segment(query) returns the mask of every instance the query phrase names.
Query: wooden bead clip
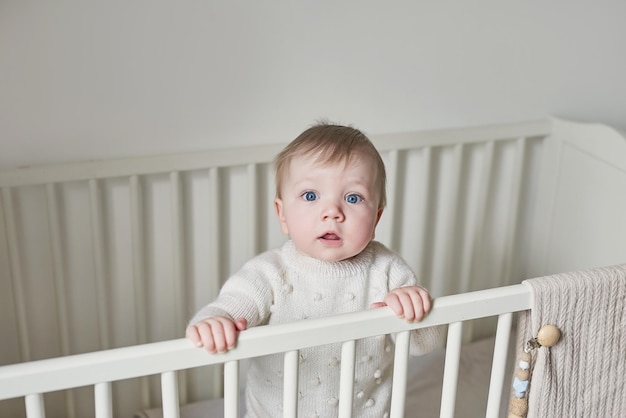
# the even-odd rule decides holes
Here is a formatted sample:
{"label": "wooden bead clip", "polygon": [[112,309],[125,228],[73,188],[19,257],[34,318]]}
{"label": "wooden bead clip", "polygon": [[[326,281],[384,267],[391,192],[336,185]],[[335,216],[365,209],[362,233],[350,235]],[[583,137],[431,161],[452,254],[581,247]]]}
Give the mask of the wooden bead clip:
{"label": "wooden bead clip", "polygon": [[554,325],[544,325],[539,331],[536,339],[540,346],[545,347],[551,347],[555,345],[559,341],[561,334],[559,328]]}
{"label": "wooden bead clip", "polygon": [[526,344],[518,362],[513,384],[514,395],[511,399],[509,406],[509,413],[508,418],[524,418],[528,411],[528,402],[527,393],[531,375],[531,351],[540,347],[551,347],[559,342],[561,335],[560,329],[554,325],[544,325],[539,331],[536,337],[526,342]]}

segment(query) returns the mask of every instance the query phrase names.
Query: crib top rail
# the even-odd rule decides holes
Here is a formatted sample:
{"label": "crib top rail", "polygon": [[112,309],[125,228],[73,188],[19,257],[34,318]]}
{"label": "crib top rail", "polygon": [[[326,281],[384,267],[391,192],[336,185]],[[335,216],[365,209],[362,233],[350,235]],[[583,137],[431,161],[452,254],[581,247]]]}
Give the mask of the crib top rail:
{"label": "crib top rail", "polygon": [[[225,167],[270,162],[285,144],[268,145],[223,149],[191,153],[178,153],[130,158],[124,158],[22,167],[0,170],[0,187],[14,187],[30,185],[140,175],[196,170],[212,167]],[[479,142],[526,137],[540,137],[550,134],[552,127],[552,119],[545,119],[534,121],[484,126],[445,129],[378,135],[371,135],[372,141],[381,152],[392,150]]]}
{"label": "crib top rail", "polygon": [[294,350],[314,346],[353,340],[432,326],[459,322],[529,309],[531,305],[531,291],[525,284],[504,287],[436,298],[431,313],[420,323],[410,324],[398,318],[388,309],[375,309],[323,318],[253,328],[241,334],[237,348],[225,354],[209,355],[203,350],[192,347],[186,339],[180,339],[31,362],[0,367],[0,400],[41,393],[108,382],[260,356],[274,353]]}

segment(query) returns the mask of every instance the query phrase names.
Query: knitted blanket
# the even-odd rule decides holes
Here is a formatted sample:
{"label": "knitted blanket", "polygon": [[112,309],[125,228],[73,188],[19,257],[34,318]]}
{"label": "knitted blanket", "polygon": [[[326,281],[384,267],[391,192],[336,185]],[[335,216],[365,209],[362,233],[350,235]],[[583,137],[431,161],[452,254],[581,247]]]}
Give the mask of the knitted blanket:
{"label": "knitted blanket", "polygon": [[533,289],[533,309],[520,315],[518,337],[521,344],[537,336],[538,329],[547,324],[557,325],[561,332],[561,340],[552,347],[539,347],[531,350],[531,376],[527,394],[528,404],[527,417],[626,417],[626,264],[544,277],[523,281]]}

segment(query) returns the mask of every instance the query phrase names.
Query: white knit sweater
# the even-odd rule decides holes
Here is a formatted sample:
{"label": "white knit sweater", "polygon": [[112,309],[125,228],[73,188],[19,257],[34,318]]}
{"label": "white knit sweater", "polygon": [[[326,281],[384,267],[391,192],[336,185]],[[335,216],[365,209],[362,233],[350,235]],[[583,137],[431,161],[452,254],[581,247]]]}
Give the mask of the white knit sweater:
{"label": "white knit sweater", "polygon": [[[293,242],[289,241],[280,248],[264,253],[247,262],[239,272],[227,280],[216,300],[199,311],[191,320],[192,324],[212,316],[225,316],[234,319],[242,317],[247,319],[249,327],[268,324],[276,324],[368,309],[373,302],[382,301],[389,290],[402,286],[418,284],[416,278],[406,263],[397,255],[378,242],[371,242],[362,253],[350,259],[337,262],[326,262],[302,255],[295,248]],[[391,380],[393,365],[393,339],[387,335],[360,340],[357,344],[357,362],[355,369],[354,415],[362,417],[386,417],[390,406]],[[298,417],[333,417],[337,415],[341,349],[340,343],[300,350]],[[283,358],[279,353],[252,360],[247,379],[246,400],[248,417],[282,417]],[[430,351],[440,342],[443,332],[441,327],[433,327],[412,332],[411,353],[415,355]]]}

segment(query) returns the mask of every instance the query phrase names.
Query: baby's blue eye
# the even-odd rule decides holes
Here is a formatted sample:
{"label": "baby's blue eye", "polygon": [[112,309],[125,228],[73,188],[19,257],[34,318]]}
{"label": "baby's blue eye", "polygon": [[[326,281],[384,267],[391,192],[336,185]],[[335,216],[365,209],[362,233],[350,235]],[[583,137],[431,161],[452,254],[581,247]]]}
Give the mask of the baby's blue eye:
{"label": "baby's blue eye", "polygon": [[362,197],[356,194],[349,194],[345,196],[345,201],[349,203],[354,204],[361,202],[363,200]]}
{"label": "baby's blue eye", "polygon": [[303,196],[306,201],[313,201],[317,200],[317,194],[314,192],[310,191],[303,193]]}

